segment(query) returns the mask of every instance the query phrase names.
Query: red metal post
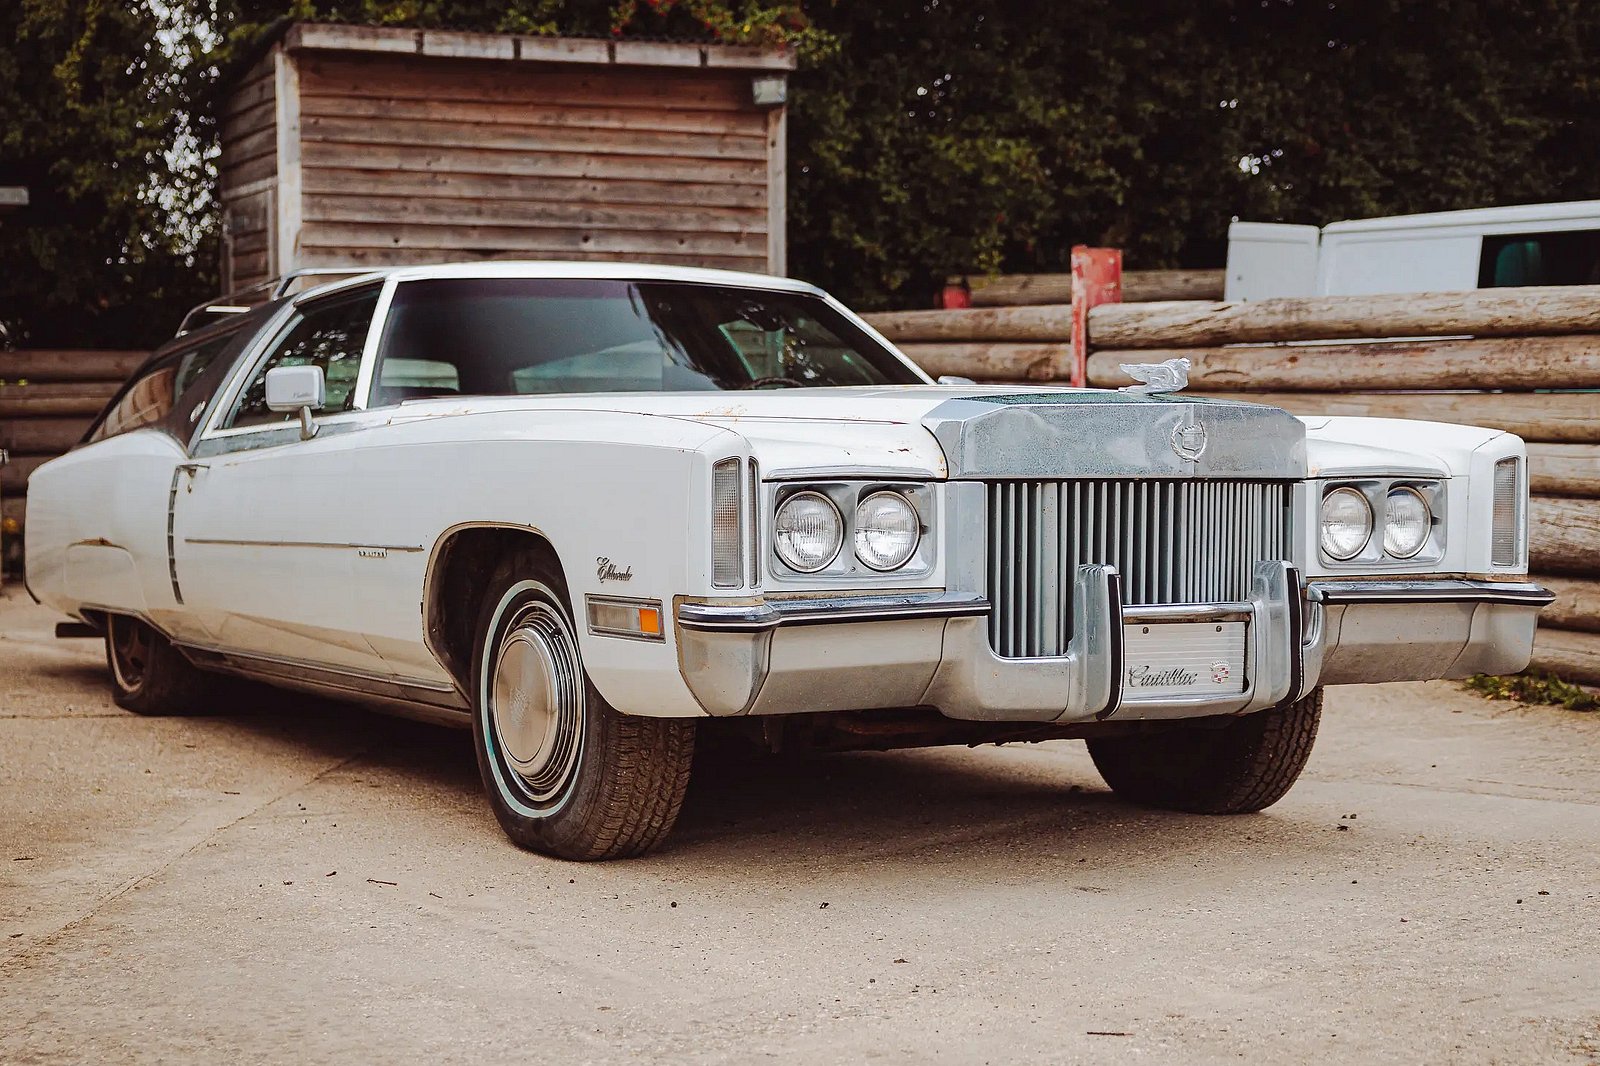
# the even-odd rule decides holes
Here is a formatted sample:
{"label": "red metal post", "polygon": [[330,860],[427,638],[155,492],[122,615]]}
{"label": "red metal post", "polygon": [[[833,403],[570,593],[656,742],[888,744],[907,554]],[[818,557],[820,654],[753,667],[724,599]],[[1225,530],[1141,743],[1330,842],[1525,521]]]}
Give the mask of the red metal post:
{"label": "red metal post", "polygon": [[949,276],[941,292],[940,305],[941,309],[954,309],[971,307],[970,289],[965,276]]}
{"label": "red metal post", "polygon": [[1070,383],[1075,387],[1084,387],[1087,383],[1088,334],[1087,327],[1089,309],[1104,303],[1121,302],[1121,251],[1117,249],[1095,248],[1080,245],[1073,247],[1071,255],[1072,296],[1071,369]]}

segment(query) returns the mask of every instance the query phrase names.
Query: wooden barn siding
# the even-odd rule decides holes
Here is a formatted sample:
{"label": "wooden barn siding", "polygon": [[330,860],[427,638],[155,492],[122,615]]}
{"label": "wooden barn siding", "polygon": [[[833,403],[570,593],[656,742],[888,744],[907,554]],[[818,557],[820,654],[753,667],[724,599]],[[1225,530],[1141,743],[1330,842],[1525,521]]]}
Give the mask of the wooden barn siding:
{"label": "wooden barn siding", "polygon": [[766,270],[768,250],[768,118],[749,103],[749,73],[524,65],[511,70],[468,62],[299,53],[302,221],[300,265],[387,265],[478,257],[614,258]]}
{"label": "wooden barn siding", "polygon": [[222,122],[223,152],[219,177],[219,192],[228,223],[228,249],[225,259],[224,289],[238,289],[266,279],[271,271],[269,227],[273,224],[274,188],[277,169],[277,112],[275,54],[268,54],[247,73],[227,101]]}

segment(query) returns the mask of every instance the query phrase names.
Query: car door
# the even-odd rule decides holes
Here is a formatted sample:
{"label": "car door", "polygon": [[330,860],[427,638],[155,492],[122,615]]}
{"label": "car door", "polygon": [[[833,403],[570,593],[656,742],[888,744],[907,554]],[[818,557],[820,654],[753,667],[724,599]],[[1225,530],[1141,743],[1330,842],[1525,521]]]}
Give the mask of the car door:
{"label": "car door", "polygon": [[184,460],[190,413],[205,409],[221,373],[204,374],[219,357],[247,339],[241,331],[214,332],[156,355],[127,382],[92,425],[83,443],[36,475],[35,522],[30,527],[30,576],[47,593],[77,607],[144,616],[177,639],[198,639],[205,634],[174,592],[170,577],[168,506],[176,472]]}
{"label": "car door", "polygon": [[[343,437],[385,417],[358,408],[356,388],[381,287],[367,286],[309,300],[297,306],[251,367],[243,369],[197,442],[173,502],[174,570],[183,595],[222,650],[291,665],[306,664],[359,673],[384,673],[382,660],[362,636],[364,600],[354,589],[354,566],[363,548],[357,533],[359,504],[350,484],[358,469]],[[265,405],[265,376],[274,367],[310,364],[324,369],[328,403],[316,419],[317,435],[303,440],[297,415],[270,411]]]}

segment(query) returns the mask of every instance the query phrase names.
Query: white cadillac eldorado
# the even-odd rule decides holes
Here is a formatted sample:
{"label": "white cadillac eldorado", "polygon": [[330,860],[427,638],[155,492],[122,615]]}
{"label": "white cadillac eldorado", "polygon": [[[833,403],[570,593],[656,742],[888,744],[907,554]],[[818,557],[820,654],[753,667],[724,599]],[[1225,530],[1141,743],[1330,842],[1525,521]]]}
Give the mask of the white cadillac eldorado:
{"label": "white cadillac eldorado", "polygon": [[641,854],[668,834],[687,786],[697,727],[716,721],[770,747],[852,749],[1083,737],[1110,787],[1140,804],[1218,814],[1261,810],[1284,795],[1304,767],[1319,723],[1322,686],[1519,671],[1529,660],[1536,615],[1551,595],[1527,580],[1525,447],[1513,434],[1462,426],[1359,418],[1300,419],[1270,407],[1148,392],[936,384],[840,303],[802,282],[715,271],[569,262],[400,268],[322,286],[184,334],[157,352],[111,402],[80,446],[31,475],[27,530],[27,583],[37,599],[77,619],[61,632],[104,637],[117,702],[142,714],[206,709],[211,676],[224,672],[470,726],[492,810],[516,843],[573,860]]}

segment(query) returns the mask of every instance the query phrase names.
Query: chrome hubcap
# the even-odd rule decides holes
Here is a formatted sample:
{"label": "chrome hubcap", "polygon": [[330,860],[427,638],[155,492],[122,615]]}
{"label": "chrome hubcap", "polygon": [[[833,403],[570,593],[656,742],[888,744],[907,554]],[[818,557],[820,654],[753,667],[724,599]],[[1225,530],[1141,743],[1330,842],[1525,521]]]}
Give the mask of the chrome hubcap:
{"label": "chrome hubcap", "polygon": [[535,603],[522,608],[507,629],[494,660],[489,697],[489,717],[499,749],[521,792],[534,803],[546,803],[560,795],[572,776],[577,759],[583,727],[584,700],[581,669],[574,640],[564,618],[549,604]]}

